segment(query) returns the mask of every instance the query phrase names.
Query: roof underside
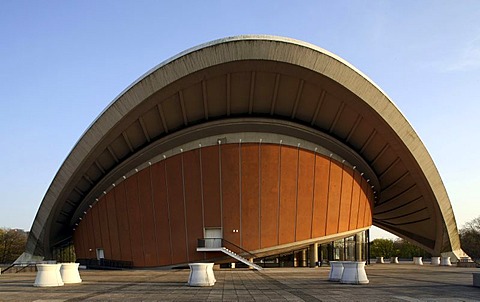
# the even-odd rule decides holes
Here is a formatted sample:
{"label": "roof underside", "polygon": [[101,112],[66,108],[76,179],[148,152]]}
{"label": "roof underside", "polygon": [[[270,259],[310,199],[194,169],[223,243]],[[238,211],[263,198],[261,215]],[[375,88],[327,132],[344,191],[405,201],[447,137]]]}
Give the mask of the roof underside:
{"label": "roof underside", "polygon": [[[220,134],[224,131],[242,131],[249,120],[272,120],[278,128],[287,129],[287,125],[297,125],[332,138],[354,151],[376,184],[377,199],[374,209],[374,224],[386,230],[415,242],[434,253],[459,248],[457,229],[449,200],[437,171],[423,144],[401,113],[381,90],[347,63],[323,50],[301,42],[281,38],[252,36],[232,38],[213,42],[188,51],[159,66],[130,87],[109,106],[82,137],[70,154],[56,176],[43,201],[33,225],[27,248],[31,253],[48,255],[51,247],[71,237],[74,225],[85,209],[115,181],[127,172],[155,155],[175,147],[183,141],[173,139],[180,133],[196,132],[195,139],[210,133]],[[230,122],[242,120],[238,127],[224,127]],[[213,132],[190,131],[203,128],[214,129]]]}

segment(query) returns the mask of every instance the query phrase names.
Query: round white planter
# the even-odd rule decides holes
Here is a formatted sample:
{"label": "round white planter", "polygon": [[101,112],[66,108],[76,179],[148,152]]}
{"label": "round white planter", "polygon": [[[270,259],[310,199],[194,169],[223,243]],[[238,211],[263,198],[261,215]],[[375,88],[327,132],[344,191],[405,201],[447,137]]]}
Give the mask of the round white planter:
{"label": "round white planter", "polygon": [[340,281],[341,278],[344,270],[343,263],[343,261],[330,261],[330,267],[329,281]]}
{"label": "round white planter", "polygon": [[344,270],[341,278],[340,283],[353,284],[368,284],[369,282],[365,269],[365,262],[362,262],[353,261],[349,262],[344,262],[343,264]]}
{"label": "round white planter", "polygon": [[66,284],[80,283],[83,281],[80,277],[78,267],[79,269],[79,263],[62,263],[61,266],[60,272],[63,282]]}
{"label": "round white planter", "polygon": [[64,283],[61,276],[60,271],[61,264],[37,264],[37,273],[35,281],[34,286],[41,287],[45,287],[64,286]]}
{"label": "round white planter", "polygon": [[441,257],[440,265],[443,266],[451,266],[452,264],[451,265],[450,257]]}
{"label": "round white planter", "polygon": [[188,283],[189,286],[212,286],[216,283],[215,277],[213,271],[213,263],[190,263],[189,265],[190,269],[190,273]]}
{"label": "round white planter", "polygon": [[413,261],[415,265],[423,265],[422,257],[413,257]]}

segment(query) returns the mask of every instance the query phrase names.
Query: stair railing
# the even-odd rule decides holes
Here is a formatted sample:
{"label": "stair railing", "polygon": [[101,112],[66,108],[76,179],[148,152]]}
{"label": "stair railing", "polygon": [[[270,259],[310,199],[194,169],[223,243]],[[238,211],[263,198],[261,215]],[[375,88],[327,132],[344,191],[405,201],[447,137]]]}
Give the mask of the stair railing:
{"label": "stair railing", "polygon": [[222,247],[229,248],[235,251],[240,251],[242,252],[236,254],[247,254],[250,256],[247,258],[257,258],[257,256],[234,243],[222,238],[199,238],[201,239],[197,239],[197,247],[202,248],[220,248]]}

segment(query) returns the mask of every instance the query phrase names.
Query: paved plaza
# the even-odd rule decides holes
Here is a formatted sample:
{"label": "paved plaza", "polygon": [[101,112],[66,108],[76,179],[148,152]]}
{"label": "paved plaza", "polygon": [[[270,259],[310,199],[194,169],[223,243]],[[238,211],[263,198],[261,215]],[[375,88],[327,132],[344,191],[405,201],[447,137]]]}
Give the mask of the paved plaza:
{"label": "paved plaza", "polygon": [[81,270],[82,284],[50,288],[34,288],[35,272],[0,275],[0,301],[480,301],[480,288],[472,287],[472,272],[480,272],[480,269],[471,268],[443,267],[427,265],[417,266],[410,264],[373,264],[366,267],[370,283],[366,285],[348,285],[327,281],[330,267],[312,268],[273,268],[257,271],[246,269],[224,269],[215,271],[217,282],[213,287],[190,287],[186,284],[189,276],[189,270],[129,270],[117,271]]}

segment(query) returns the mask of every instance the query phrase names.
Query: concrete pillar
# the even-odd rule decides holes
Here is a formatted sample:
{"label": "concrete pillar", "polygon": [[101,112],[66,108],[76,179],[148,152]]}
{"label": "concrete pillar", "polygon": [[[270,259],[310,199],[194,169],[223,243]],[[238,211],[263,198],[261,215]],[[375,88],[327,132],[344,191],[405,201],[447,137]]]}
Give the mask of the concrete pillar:
{"label": "concrete pillar", "polygon": [[298,265],[298,254],[297,252],[293,252],[293,267],[297,267]]}
{"label": "concrete pillar", "polygon": [[[248,261],[252,263],[254,263],[254,258],[248,258]],[[249,269],[254,269],[254,267],[253,266],[249,266]]]}
{"label": "concrete pillar", "polygon": [[307,249],[305,249],[301,251],[301,267],[307,267]]}
{"label": "concrete pillar", "polygon": [[317,267],[318,265],[318,243],[315,243],[310,245],[310,267]]}

